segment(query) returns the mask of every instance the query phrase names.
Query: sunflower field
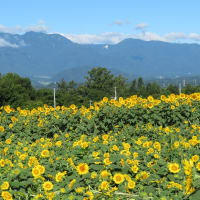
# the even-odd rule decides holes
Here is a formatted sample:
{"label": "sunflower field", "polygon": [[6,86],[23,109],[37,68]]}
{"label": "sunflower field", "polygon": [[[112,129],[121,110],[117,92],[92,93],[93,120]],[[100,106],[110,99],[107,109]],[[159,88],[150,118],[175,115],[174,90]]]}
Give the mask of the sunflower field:
{"label": "sunflower field", "polygon": [[84,107],[77,108],[74,104],[69,107],[58,107],[54,108],[46,105],[30,110],[18,108],[15,110],[8,105],[0,108],[0,199],[7,200],[42,200],[46,199],[51,200],[93,200],[112,200],[144,200],[184,200],[200,200],[200,92],[189,95],[183,94],[166,96],[162,95],[158,100],[150,96],[146,100],[135,95],[125,99],[120,97],[118,101],[104,97],[102,101],[96,102],[88,108]]}

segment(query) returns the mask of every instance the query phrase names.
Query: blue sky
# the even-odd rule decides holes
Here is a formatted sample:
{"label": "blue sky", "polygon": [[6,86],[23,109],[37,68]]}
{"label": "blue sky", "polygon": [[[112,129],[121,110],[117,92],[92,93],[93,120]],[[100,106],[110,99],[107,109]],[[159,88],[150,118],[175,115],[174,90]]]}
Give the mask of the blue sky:
{"label": "blue sky", "polygon": [[35,31],[44,31],[48,33],[59,33],[76,42],[83,43],[116,43],[124,39],[129,37],[147,40],[158,40],[170,42],[187,42],[200,43],[200,14],[199,10],[200,6],[200,0],[56,0],[2,0],[0,8],[0,32],[21,33],[32,30]]}

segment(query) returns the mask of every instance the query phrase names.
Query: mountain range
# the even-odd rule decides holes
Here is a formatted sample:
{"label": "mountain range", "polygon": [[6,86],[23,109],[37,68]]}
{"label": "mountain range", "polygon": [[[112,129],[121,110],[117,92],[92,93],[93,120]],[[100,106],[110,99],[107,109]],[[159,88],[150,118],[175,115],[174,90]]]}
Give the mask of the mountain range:
{"label": "mountain range", "polygon": [[18,34],[0,33],[0,73],[4,74],[8,72],[14,72],[19,74],[22,76],[27,76],[36,82],[45,83],[57,81],[63,78],[67,81],[74,80],[78,82],[84,81],[84,77],[92,67],[106,67],[115,75],[121,74],[131,80],[137,77],[141,76],[145,78],[160,77],[171,77],[195,75],[200,75],[200,45],[196,44],[190,44],[170,43],[158,41],[145,41],[137,39],[126,39],[116,44],[79,44],[73,42],[59,34],[48,34],[40,32],[28,32],[22,35]]}

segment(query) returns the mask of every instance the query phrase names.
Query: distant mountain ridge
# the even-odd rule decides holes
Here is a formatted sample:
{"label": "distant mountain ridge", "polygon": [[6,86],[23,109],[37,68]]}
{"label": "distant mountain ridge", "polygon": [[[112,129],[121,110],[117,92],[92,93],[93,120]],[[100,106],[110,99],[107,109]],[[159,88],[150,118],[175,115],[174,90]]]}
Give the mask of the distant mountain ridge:
{"label": "distant mountain ridge", "polygon": [[128,78],[139,76],[146,77],[170,77],[192,75],[200,74],[200,45],[196,44],[185,44],[169,43],[158,41],[146,41],[135,39],[126,39],[115,45],[99,44],[77,44],[58,34],[49,34],[37,32],[28,32],[22,35],[5,33],[0,33],[0,41],[5,41],[11,45],[4,46],[0,45],[0,72],[4,74],[8,72],[15,72],[23,76],[27,76],[32,78],[45,76],[50,77],[50,81],[56,81],[64,77],[68,81],[73,80],[78,81],[82,81],[87,69],[100,66],[107,68],[116,74],[120,74],[124,75]]}

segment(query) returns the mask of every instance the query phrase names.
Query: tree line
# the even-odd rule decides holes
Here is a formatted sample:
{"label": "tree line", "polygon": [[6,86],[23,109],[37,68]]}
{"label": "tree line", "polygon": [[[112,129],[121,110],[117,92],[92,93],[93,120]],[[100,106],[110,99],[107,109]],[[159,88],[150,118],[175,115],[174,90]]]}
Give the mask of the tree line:
{"label": "tree line", "polygon": [[[167,88],[162,88],[158,83],[154,82],[149,83],[145,84],[142,77],[135,79],[131,82],[127,82],[126,78],[120,75],[114,76],[108,69],[101,67],[96,68],[92,68],[88,73],[88,74],[85,78],[85,82],[80,84],[73,81],[68,82],[63,79],[59,82],[56,83],[56,104],[62,106],[68,106],[72,104],[79,106],[83,105],[88,106],[93,102],[101,100],[103,97],[114,98],[115,94],[114,89],[116,86],[117,97],[122,97],[126,98],[132,95],[136,95],[145,98],[151,95],[155,98],[159,98],[161,94],[167,95],[172,93],[177,94],[180,92],[178,86],[170,84]],[[8,73],[4,75],[0,75],[0,106],[9,105],[15,108],[20,107],[29,109],[46,104],[50,106],[54,106],[53,97],[53,89],[45,88],[37,89],[33,87],[29,78],[25,78],[21,77],[17,74],[13,73]],[[200,86],[186,85],[182,90],[183,93],[190,94],[196,92],[200,92]]]}

